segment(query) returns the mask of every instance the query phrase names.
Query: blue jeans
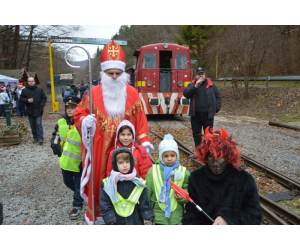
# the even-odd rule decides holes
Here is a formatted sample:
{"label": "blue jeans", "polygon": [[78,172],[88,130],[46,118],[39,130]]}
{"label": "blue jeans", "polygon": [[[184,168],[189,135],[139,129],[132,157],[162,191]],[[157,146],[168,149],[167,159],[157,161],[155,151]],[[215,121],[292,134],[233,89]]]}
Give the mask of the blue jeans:
{"label": "blue jeans", "polygon": [[[4,116],[5,114],[4,111],[5,113],[5,105],[3,104],[4,105],[0,105],[0,116]],[[2,114],[4,113],[4,115]]]}
{"label": "blue jeans", "polygon": [[20,102],[18,98],[16,101],[16,107],[17,115],[20,115],[19,104]]}
{"label": "blue jeans", "polygon": [[83,205],[83,200],[80,194],[80,188],[81,176],[81,172],[78,172],[80,173],[64,170],[62,168],[62,172],[64,184],[74,192],[73,199],[73,208],[75,208],[81,210]]}
{"label": "blue jeans", "polygon": [[42,116],[28,116],[29,122],[30,122],[30,126],[32,131],[33,139],[38,141],[42,141],[44,140],[43,135],[42,118]]}
{"label": "blue jeans", "polygon": [[21,117],[27,117],[26,108],[26,104],[20,101],[19,102],[19,112],[21,113],[19,113]]}

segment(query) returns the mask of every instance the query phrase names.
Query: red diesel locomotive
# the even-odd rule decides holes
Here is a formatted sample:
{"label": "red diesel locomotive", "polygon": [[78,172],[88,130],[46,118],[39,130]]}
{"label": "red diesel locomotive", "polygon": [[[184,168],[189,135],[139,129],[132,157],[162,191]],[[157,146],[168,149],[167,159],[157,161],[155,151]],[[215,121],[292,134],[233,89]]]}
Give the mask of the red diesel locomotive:
{"label": "red diesel locomotive", "polygon": [[182,95],[185,88],[191,81],[192,74],[190,58],[190,52],[188,48],[176,44],[160,43],[143,46],[134,52],[133,56],[135,56],[134,71],[134,86],[138,91],[143,104],[146,115],[169,114],[188,114],[189,104],[189,100]]}

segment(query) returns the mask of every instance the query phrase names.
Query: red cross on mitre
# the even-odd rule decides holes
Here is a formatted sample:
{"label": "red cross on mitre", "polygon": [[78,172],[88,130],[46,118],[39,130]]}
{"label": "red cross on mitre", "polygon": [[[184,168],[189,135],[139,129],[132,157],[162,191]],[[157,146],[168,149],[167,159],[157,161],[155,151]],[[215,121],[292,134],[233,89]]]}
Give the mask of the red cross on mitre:
{"label": "red cross on mitre", "polygon": [[125,54],[123,50],[119,44],[118,44],[113,40],[107,44],[104,48],[101,55],[101,63],[105,62],[106,61],[120,61],[125,62]]}

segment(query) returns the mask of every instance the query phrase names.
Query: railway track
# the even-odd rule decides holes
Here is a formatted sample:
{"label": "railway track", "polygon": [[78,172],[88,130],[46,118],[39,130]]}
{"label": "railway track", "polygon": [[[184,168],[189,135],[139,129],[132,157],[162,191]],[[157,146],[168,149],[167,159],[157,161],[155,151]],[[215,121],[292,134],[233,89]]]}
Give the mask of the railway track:
{"label": "railway track", "polygon": [[[264,196],[260,194],[259,195],[261,206],[265,219],[274,225],[300,225],[300,216],[286,209],[280,205]],[[245,165],[255,169],[262,172],[267,176],[282,185],[290,191],[292,195],[299,194],[300,188],[300,183],[279,172],[268,167],[256,161],[245,155],[240,155]],[[178,145],[180,151],[187,156],[193,153],[183,142],[173,136]],[[193,163],[197,168],[203,166],[204,164],[196,160],[192,159]],[[165,134],[170,133],[163,128],[155,121],[154,121],[159,129]],[[162,140],[163,136],[149,129],[150,133],[151,133]],[[190,127],[183,123],[187,127],[191,129]]]}

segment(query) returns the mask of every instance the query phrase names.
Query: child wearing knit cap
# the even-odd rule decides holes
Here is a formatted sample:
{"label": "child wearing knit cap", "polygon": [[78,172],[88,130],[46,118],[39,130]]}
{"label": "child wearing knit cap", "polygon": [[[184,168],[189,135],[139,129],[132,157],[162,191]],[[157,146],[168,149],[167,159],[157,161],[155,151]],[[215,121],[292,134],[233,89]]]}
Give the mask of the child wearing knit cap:
{"label": "child wearing knit cap", "polygon": [[106,225],[144,225],[144,219],[149,221],[153,220],[154,216],[152,209],[150,208],[146,189],[146,182],[138,175],[136,170],[134,167],[134,160],[130,148],[122,147],[114,150],[111,158],[113,170],[111,171],[111,175],[103,180],[100,189],[100,213]]}
{"label": "child wearing knit cap", "polygon": [[160,225],[176,225],[181,223],[184,211],[184,204],[188,202],[174,192],[174,191],[171,187],[169,180],[171,180],[176,184],[186,191],[188,191],[188,181],[190,174],[185,167],[181,166],[179,160],[179,155],[178,146],[171,134],[167,134],[159,145],[159,158],[148,172],[146,177],[148,198],[150,203],[150,207],[153,209],[155,217],[153,223]]}
{"label": "child wearing knit cap", "polygon": [[126,147],[130,149],[131,149],[133,155],[134,161],[134,166],[136,170],[138,175],[144,179],[145,179],[146,175],[148,171],[152,166],[152,162],[148,154],[147,153],[146,149],[135,140],[135,129],[133,124],[129,121],[125,119],[119,125],[116,132],[115,145],[110,151],[107,166],[107,170],[106,175],[109,176],[113,168],[111,159],[114,149],[122,147]]}

